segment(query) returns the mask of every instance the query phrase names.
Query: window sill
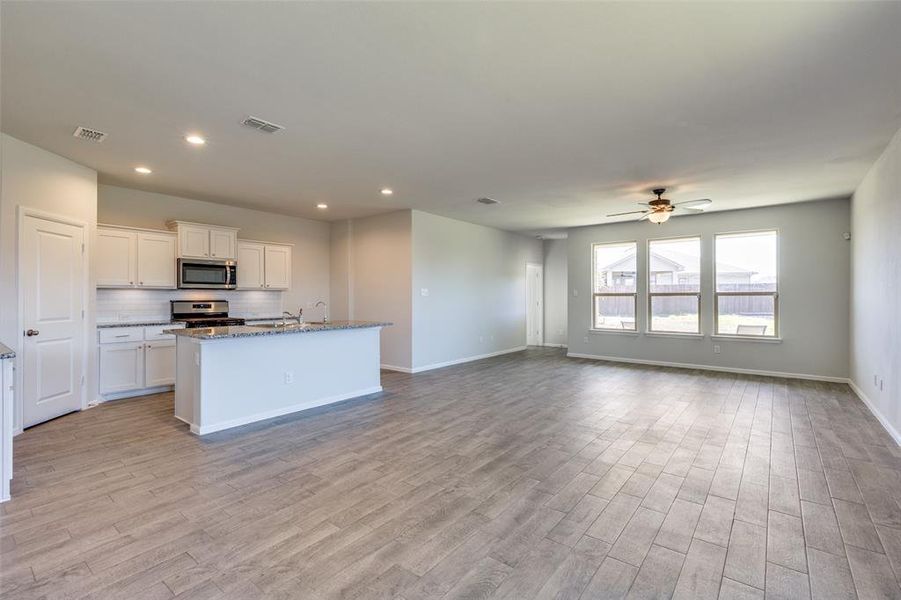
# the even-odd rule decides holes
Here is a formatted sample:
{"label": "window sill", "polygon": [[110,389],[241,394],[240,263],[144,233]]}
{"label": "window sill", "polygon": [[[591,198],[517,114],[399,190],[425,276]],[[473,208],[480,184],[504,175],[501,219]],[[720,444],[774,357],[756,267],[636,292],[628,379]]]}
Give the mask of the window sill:
{"label": "window sill", "polygon": [[671,332],[664,332],[648,331],[643,334],[650,337],[675,338],[702,339],[706,337],[705,334],[699,333]]}
{"label": "window sill", "polygon": [[783,341],[781,337],[744,336],[732,335],[711,335],[711,339],[715,340],[734,341],[742,341],[779,344]]}
{"label": "window sill", "polygon": [[617,335],[636,336],[640,335],[638,331],[631,330],[609,329],[596,329],[592,328],[587,331],[593,334],[612,334]]}

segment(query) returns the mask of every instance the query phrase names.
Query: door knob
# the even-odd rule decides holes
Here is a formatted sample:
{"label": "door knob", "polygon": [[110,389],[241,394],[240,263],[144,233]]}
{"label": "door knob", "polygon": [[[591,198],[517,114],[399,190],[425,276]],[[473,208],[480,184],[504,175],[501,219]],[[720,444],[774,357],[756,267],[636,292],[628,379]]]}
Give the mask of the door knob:
{"label": "door knob", "polygon": [[26,332],[26,336],[31,337],[40,335],[39,334],[39,330],[32,329],[28,329]]}

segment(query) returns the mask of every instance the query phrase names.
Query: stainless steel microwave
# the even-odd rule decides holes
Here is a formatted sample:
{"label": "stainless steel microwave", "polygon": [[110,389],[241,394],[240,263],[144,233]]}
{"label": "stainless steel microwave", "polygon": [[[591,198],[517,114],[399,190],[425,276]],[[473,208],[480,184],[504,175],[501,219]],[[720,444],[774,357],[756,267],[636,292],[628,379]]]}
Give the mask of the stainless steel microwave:
{"label": "stainless steel microwave", "polygon": [[177,262],[178,272],[178,288],[183,289],[236,289],[237,262],[235,260],[201,259],[180,258]]}

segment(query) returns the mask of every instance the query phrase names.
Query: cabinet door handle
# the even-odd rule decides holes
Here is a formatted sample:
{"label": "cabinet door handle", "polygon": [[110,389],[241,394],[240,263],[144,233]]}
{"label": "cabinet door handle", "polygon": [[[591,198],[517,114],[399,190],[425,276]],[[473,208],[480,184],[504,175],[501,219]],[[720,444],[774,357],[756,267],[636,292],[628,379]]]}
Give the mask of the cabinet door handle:
{"label": "cabinet door handle", "polygon": [[130,337],[130,334],[123,334],[121,335],[117,335],[113,337],[120,338],[125,338]]}

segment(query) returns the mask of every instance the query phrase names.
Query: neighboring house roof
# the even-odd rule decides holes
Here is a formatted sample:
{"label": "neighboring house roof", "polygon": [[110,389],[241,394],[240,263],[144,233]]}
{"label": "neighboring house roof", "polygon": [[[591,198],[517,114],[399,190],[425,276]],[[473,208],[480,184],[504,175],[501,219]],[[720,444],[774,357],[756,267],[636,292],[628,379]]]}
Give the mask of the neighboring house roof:
{"label": "neighboring house roof", "polygon": [[[688,270],[686,266],[696,262],[695,258],[681,252],[669,250],[664,251],[654,250],[651,254],[651,272],[664,272],[669,271],[680,272]],[[600,268],[599,271],[634,271],[635,251],[630,251],[624,256],[611,263]],[[717,262],[717,271],[724,274],[752,274],[757,273],[752,270],[722,262]],[[693,267],[689,272],[697,272]]]}

